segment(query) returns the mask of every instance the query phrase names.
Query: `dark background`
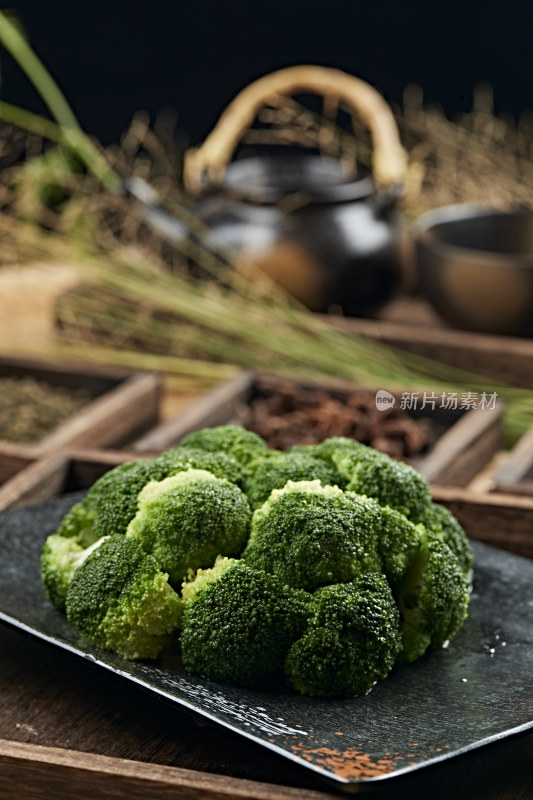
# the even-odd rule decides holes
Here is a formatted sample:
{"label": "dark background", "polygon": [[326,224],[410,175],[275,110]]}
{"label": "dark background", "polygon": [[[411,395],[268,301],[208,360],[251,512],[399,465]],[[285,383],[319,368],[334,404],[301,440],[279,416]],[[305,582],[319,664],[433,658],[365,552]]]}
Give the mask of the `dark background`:
{"label": "dark background", "polygon": [[[411,82],[422,84],[426,101],[439,103],[449,115],[471,109],[473,85],[483,80],[493,85],[496,111],[516,114],[533,107],[533,4],[525,2],[421,2],[338,0],[251,0],[152,0],[140,6],[125,0],[94,0],[89,3],[78,0],[19,0],[11,6],[21,20],[34,47],[61,86],[84,128],[105,143],[117,141],[137,109],[147,109],[152,115],[165,106],[178,109],[180,129],[193,144],[204,138],[231,97],[248,82],[274,69],[301,62],[335,66],[362,77],[380,89],[389,101],[400,101],[404,87]],[[2,55],[2,98],[37,111],[44,110],[37,96],[8,56]]]}

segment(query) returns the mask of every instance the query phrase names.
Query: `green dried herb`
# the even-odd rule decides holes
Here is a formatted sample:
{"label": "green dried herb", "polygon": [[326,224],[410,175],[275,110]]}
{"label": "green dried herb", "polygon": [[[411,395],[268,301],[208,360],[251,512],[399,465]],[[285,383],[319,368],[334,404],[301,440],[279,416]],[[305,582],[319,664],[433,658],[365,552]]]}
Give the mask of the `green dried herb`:
{"label": "green dried herb", "polygon": [[2,397],[0,415],[0,439],[29,444],[38,442],[92,399],[87,391],[80,389],[73,390],[48,384],[30,377],[17,378],[5,377],[0,379],[0,397]]}

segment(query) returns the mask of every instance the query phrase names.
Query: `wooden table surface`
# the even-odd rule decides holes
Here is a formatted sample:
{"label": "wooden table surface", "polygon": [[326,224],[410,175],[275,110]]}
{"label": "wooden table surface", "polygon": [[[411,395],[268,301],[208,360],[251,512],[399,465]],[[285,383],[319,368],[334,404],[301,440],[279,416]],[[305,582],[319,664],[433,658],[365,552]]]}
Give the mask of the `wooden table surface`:
{"label": "wooden table surface", "polygon": [[[97,790],[105,798],[226,798],[236,797],[266,800],[325,800],[339,794],[314,778],[312,774],[219,727],[202,722],[196,715],[172,707],[76,658],[6,625],[0,625],[0,799],[92,798]],[[419,798],[466,800],[531,800],[533,796],[533,734],[522,734],[402,778],[369,792],[374,800],[415,800]]]}

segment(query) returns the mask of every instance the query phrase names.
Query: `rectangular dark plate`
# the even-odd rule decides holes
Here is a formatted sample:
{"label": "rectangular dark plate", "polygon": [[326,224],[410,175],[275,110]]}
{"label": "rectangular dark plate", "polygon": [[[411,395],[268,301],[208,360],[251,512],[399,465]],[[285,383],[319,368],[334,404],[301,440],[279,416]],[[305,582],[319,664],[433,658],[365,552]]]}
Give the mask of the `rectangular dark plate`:
{"label": "rectangular dark plate", "polygon": [[463,629],[447,648],[430,654],[414,665],[397,668],[367,696],[338,700],[309,699],[278,688],[248,690],[187,676],[178,664],[171,671],[148,663],[129,662],[84,643],[63,615],[44,599],[39,578],[39,551],[46,536],[54,531],[65,512],[80,495],[51,500],[40,505],[0,514],[0,619],[86,659],[164,699],[190,709],[335,782],[337,786],[349,791],[405,773],[533,727],[533,562],[474,542],[475,580],[470,615]]}

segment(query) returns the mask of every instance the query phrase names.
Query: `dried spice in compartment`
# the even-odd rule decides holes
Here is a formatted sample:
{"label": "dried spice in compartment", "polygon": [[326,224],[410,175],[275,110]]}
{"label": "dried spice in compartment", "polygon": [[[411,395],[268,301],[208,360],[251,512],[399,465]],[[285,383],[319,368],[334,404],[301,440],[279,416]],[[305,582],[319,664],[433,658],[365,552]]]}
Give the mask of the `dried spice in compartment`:
{"label": "dried spice in compartment", "polygon": [[324,390],[315,390],[295,385],[288,384],[275,390],[259,394],[239,410],[239,423],[262,436],[271,448],[283,450],[297,444],[317,444],[325,438],[340,436],[350,437],[399,459],[408,458],[424,452],[434,443],[438,432],[429,419],[415,419],[397,406],[382,412],[376,408],[375,393],[359,390],[349,393],[342,399]]}
{"label": "dried spice in compartment", "polygon": [[19,443],[35,443],[59,426],[62,422],[88,403],[92,398],[87,391],[54,386],[30,377],[0,377],[0,397],[2,398],[0,414],[0,438]]}

